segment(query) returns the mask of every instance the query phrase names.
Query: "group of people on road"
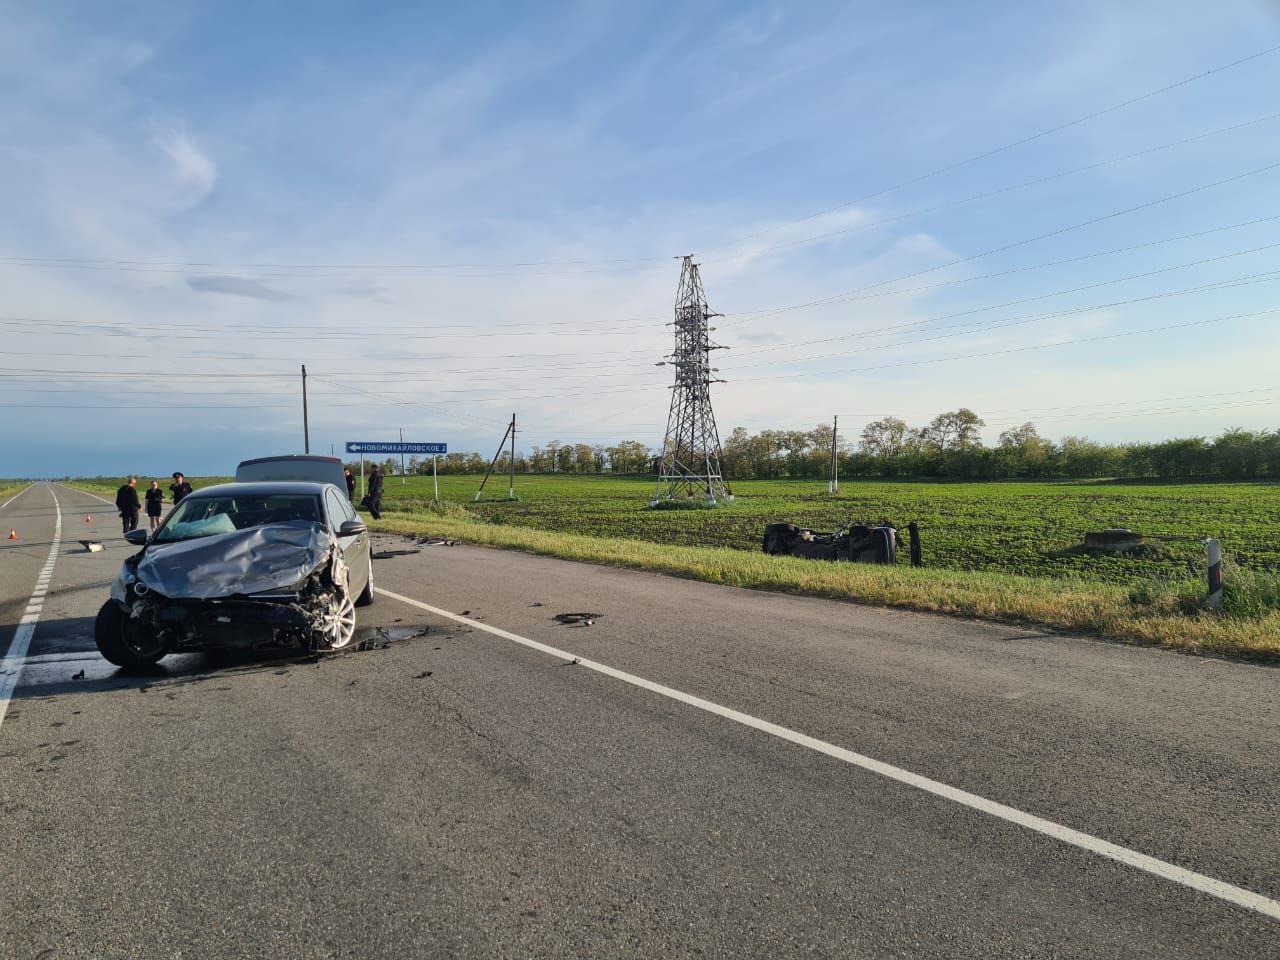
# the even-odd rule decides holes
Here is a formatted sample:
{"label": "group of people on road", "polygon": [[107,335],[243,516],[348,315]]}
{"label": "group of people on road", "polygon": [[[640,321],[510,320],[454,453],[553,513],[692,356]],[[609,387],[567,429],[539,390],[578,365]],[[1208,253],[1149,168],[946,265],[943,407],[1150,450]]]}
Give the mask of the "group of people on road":
{"label": "group of people on road", "polygon": [[[136,477],[129,477],[117,491],[115,503],[122,521],[123,532],[127,533],[138,528],[140,514],[143,508],[143,504],[139,497]],[[152,532],[159,528],[163,514],[164,496],[158,481],[153,479],[144,494],[146,512]],[[184,497],[193,492],[193,488],[180,471],[172,474],[173,483],[169,487],[173,505],[179,504]]]}
{"label": "group of people on road", "polygon": [[[115,502],[122,520],[123,532],[127,533],[138,528],[140,515],[143,509],[143,502],[139,497],[136,477],[129,477],[123,485],[118,489]],[[361,502],[361,506],[369,510],[374,519],[380,519],[383,490],[383,476],[379,466],[373,463],[368,480],[368,492]],[[153,479],[144,494],[146,512],[152,533],[159,528],[163,514],[164,496],[158,481]],[[174,482],[169,486],[172,502],[175,506],[186,496],[194,491],[182,472],[175,472],[172,476]],[[348,467],[344,470],[348,496],[354,503],[356,480]]]}

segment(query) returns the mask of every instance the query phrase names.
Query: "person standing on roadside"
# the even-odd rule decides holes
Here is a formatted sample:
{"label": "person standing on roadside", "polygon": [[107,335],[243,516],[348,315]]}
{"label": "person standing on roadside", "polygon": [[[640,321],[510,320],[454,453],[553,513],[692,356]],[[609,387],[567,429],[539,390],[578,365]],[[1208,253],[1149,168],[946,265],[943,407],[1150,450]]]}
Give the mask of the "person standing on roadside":
{"label": "person standing on roadside", "polygon": [[170,489],[172,496],[172,501],[175,506],[186,496],[194,491],[190,483],[186,481],[184,475],[180,472],[176,472],[172,474],[174,483],[170,485]]}
{"label": "person standing on roadside", "polygon": [[377,463],[372,465],[369,477],[368,489],[369,509],[374,519],[381,519],[381,506],[383,491],[383,476]]}
{"label": "person standing on roadside", "polygon": [[345,479],[349,500],[354,502],[354,494],[356,485],[356,481],[351,469],[348,467],[344,469]]}
{"label": "person standing on roadside", "polygon": [[115,502],[122,520],[123,532],[127,533],[137,528],[141,506],[136,487],[136,478],[129,477],[124,485],[118,489]]}
{"label": "person standing on roadside", "polygon": [[149,488],[145,494],[146,513],[149,519],[149,529],[153,532],[159,528],[163,511],[163,492],[160,488],[158,481],[152,480]]}

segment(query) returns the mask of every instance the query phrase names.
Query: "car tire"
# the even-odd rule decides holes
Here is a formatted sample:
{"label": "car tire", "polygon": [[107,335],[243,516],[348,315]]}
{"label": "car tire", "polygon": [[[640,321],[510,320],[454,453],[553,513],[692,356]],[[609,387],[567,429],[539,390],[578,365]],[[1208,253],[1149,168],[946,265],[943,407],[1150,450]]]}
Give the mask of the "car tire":
{"label": "car tire", "polygon": [[94,632],[96,644],[102,656],[113,664],[128,670],[144,670],[152,666],[168,653],[163,647],[149,652],[141,652],[126,642],[124,633],[128,625],[125,613],[117,602],[109,600],[100,609],[95,620]]}
{"label": "car tire", "polygon": [[370,557],[369,566],[369,573],[366,585],[355,601],[356,607],[366,607],[371,605],[374,601],[375,596],[374,589],[374,579],[372,557]]}

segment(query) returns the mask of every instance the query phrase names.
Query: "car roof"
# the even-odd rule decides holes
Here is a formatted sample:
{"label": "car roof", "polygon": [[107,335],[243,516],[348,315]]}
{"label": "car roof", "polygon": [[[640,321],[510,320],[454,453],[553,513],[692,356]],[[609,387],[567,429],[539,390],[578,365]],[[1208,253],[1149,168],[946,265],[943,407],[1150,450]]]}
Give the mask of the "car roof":
{"label": "car roof", "polygon": [[244,482],[226,483],[198,489],[183,499],[199,499],[207,496],[288,494],[301,495],[320,495],[327,489],[338,489],[331,484],[316,482],[292,481],[263,481],[259,482]]}

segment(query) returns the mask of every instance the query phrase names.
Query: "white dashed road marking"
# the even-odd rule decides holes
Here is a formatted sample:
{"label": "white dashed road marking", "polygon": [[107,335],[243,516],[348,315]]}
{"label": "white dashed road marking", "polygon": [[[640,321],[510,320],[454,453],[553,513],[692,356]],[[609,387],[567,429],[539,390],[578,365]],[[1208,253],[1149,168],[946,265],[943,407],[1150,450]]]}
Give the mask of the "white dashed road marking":
{"label": "white dashed road marking", "polygon": [[54,500],[55,510],[55,527],[48,557],[40,573],[28,604],[20,620],[5,657],[0,663],[0,724],[2,724],[11,698],[20,676],[35,628],[41,614],[60,546],[62,523],[60,505],[51,487],[47,487]]}
{"label": "white dashed road marking", "polygon": [[504,630],[377,587],[378,594],[566,661],[571,660],[578,666],[780,738],[930,794],[986,814],[1258,913],[1280,921],[1280,902],[1254,892],[1175,865],[875,759],[715,703]]}

